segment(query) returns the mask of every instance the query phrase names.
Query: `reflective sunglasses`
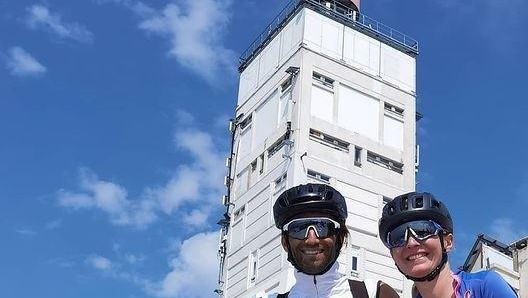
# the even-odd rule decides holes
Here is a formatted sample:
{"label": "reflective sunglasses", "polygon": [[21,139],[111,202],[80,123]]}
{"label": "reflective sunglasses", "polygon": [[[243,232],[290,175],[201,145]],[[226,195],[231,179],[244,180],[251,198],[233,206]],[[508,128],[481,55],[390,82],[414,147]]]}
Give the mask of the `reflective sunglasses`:
{"label": "reflective sunglasses", "polygon": [[308,238],[308,234],[310,229],[312,228],[316,234],[317,238],[324,238],[336,235],[341,225],[337,222],[328,218],[318,217],[316,218],[303,218],[295,219],[291,221],[284,225],[282,230],[289,236],[296,239],[303,240]]}
{"label": "reflective sunglasses", "polygon": [[443,228],[438,224],[436,222],[427,220],[428,221],[422,220],[424,221],[414,221],[403,224],[397,227],[388,233],[385,241],[384,242],[385,246],[390,249],[398,247],[402,247],[406,245],[410,236],[416,240],[421,243],[434,236],[436,236],[443,232]]}

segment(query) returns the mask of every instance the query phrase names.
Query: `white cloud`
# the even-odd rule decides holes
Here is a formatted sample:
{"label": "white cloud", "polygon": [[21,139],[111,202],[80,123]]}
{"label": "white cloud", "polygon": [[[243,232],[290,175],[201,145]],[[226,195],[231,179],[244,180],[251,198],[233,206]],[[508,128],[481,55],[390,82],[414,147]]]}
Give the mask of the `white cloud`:
{"label": "white cloud", "polygon": [[185,215],[182,219],[183,222],[192,227],[205,227],[207,223],[207,219],[209,218],[210,211],[209,208],[205,208],[201,209],[196,209]]}
{"label": "white cloud", "polygon": [[179,253],[170,263],[171,270],[161,282],[149,285],[146,290],[159,297],[170,297],[177,298],[181,297],[208,298],[214,296],[213,291],[217,286],[217,272],[218,264],[216,254],[217,250],[218,236],[216,232],[198,234],[184,241],[181,245]]}
{"label": "white cloud", "polygon": [[42,74],[46,72],[46,67],[36,60],[36,59],[23,49],[19,47],[12,47],[8,52],[6,60],[7,66],[11,73],[12,74],[18,76],[29,76]]}
{"label": "white cloud", "polygon": [[142,2],[133,0],[95,0],[95,2],[99,4],[112,3],[116,4],[121,5],[129,9],[138,15],[142,17],[146,17],[154,14],[155,10],[149,6]]}
{"label": "white cloud", "polygon": [[231,5],[234,0],[202,0],[182,1],[178,4],[172,3],[168,4],[161,10],[157,10],[140,1],[126,0],[97,0],[98,3],[112,2],[123,6],[133,11],[141,20],[138,27],[146,32],[158,35],[167,39],[170,45],[169,56],[175,58],[180,65],[197,74],[213,86],[222,86],[222,83],[229,82],[236,78],[236,67],[237,57],[235,52],[223,45],[231,15]]}
{"label": "white cloud", "polygon": [[80,42],[93,42],[93,34],[83,25],[76,23],[66,23],[61,20],[61,16],[58,14],[50,12],[48,8],[42,5],[36,4],[27,8],[26,7],[27,13],[26,23],[30,29],[41,29],[50,32],[63,39],[71,39]]}
{"label": "white cloud", "polygon": [[50,259],[49,258],[46,262],[50,264],[65,268],[71,268],[75,266],[76,266],[77,262],[76,261],[76,257],[72,257],[62,256],[63,257],[59,257]]}
{"label": "white cloud", "polygon": [[50,230],[56,229],[60,227],[62,223],[62,220],[58,219],[56,220],[54,220],[45,224],[45,229]]}
{"label": "white cloud", "polygon": [[106,271],[111,269],[112,267],[112,262],[108,259],[104,257],[97,255],[92,255],[86,259],[86,263],[92,267],[99,270]]}
{"label": "white cloud", "polygon": [[231,118],[231,116],[226,114],[222,115],[221,115],[215,119],[214,120],[214,126],[218,128],[223,129],[224,129],[226,132],[229,127],[229,122]]}
{"label": "white cloud", "polygon": [[492,221],[490,229],[491,231],[489,235],[503,243],[509,244],[524,237],[528,234],[528,230],[521,228],[519,223],[515,223],[513,219],[507,218],[499,218]]}
{"label": "white cloud", "polygon": [[187,127],[181,123],[188,121],[187,116],[185,121],[181,121],[174,138],[175,145],[178,150],[189,153],[191,157],[189,162],[178,167],[172,177],[164,185],[145,187],[144,193],[136,200],[128,199],[128,193],[124,187],[117,184],[99,179],[95,173],[85,168],[79,169],[79,185],[80,191],[76,192],[62,189],[57,192],[57,200],[59,205],[73,210],[90,209],[100,210],[108,215],[111,222],[117,225],[129,225],[144,228],[156,220],[161,213],[172,216],[176,215],[184,221],[189,227],[196,228],[204,227],[219,200],[225,189],[222,181],[226,171],[224,163],[225,153],[219,150],[210,134],[192,127]]}
{"label": "white cloud", "polygon": [[184,110],[179,109],[177,110],[176,111],[176,118],[179,126],[180,125],[184,125],[188,126],[193,124],[195,120],[194,116],[188,112]]}
{"label": "white cloud", "polygon": [[222,178],[225,173],[224,157],[224,153],[219,151],[215,145],[210,134],[192,128],[178,131],[175,135],[175,143],[178,149],[188,152],[192,155],[194,161],[193,163],[180,166],[171,180],[163,186],[146,189],[149,197],[159,203],[161,210],[166,213],[170,214],[177,210],[182,206],[188,204],[193,204],[195,208],[191,213],[185,214],[183,216],[189,224],[191,221],[193,226],[200,226],[204,224],[208,216],[212,212],[210,206],[218,200],[224,190],[223,182]]}
{"label": "white cloud", "polygon": [[89,193],[71,193],[67,191],[59,191],[59,203],[63,206],[78,209],[96,207],[118,218],[124,214],[122,214],[129,203],[126,198],[127,194],[126,190],[122,187],[113,183],[99,180],[98,177],[87,168],[81,168],[79,172],[81,188]]}
{"label": "white cloud", "polygon": [[[93,254],[84,259],[85,264],[100,271],[105,276],[124,281],[130,282],[141,287],[144,291],[153,296],[160,297],[183,298],[191,297],[196,298],[213,297],[213,290],[217,287],[218,267],[217,256],[218,232],[210,232],[206,233],[199,233],[183,241],[172,240],[169,254],[175,253],[169,260],[169,264],[170,271],[158,281],[148,280],[144,278],[132,271],[128,272],[124,270],[124,265],[97,254]],[[131,265],[134,265],[144,261],[147,257],[140,255],[124,254],[122,259]],[[121,248],[114,246],[114,251]],[[62,262],[62,260],[54,261],[54,263]]]}
{"label": "white cloud", "polygon": [[15,232],[21,235],[26,236],[35,236],[37,234],[34,230],[26,228],[18,228],[20,229],[15,229]]}
{"label": "white cloud", "polygon": [[124,257],[125,259],[128,263],[133,265],[136,264],[143,262],[146,258],[146,257],[142,255],[126,254]]}
{"label": "white cloud", "polygon": [[[225,173],[224,154],[215,144],[212,135],[191,126],[194,121],[192,115],[182,110],[178,115],[184,117],[179,119],[174,136],[174,143],[177,150],[190,154],[189,161],[179,166],[168,181],[160,186],[146,187],[139,200],[130,200],[125,188],[115,183],[99,179],[96,174],[85,168],[79,171],[79,191],[59,190],[57,196],[58,205],[75,210],[98,210],[108,215],[111,223],[119,225],[129,225],[144,227],[163,214],[167,214],[171,218],[177,217],[180,223],[185,226],[187,231],[207,227],[208,221],[219,201],[220,196],[225,190],[222,177]],[[159,281],[146,280],[133,272],[126,272],[123,265],[95,254],[86,259],[87,264],[104,272],[107,276],[118,279],[128,281],[141,287],[150,294],[160,297],[211,297],[217,285],[218,267],[217,256],[218,232],[196,234],[185,241],[171,240],[169,255],[176,253],[170,262],[170,272]],[[119,243],[113,243],[112,248],[122,262],[133,265],[143,262],[145,256],[123,252]]]}
{"label": "white cloud", "polygon": [[57,194],[57,198],[59,205],[76,210],[83,209],[98,209],[106,213],[109,217],[112,223],[119,225],[131,225],[142,228],[153,222],[156,218],[153,209],[153,205],[149,202],[127,200],[127,191],[121,186],[111,182],[99,180],[97,176],[87,168],[81,168],[79,171],[79,183],[82,193],[77,193],[66,190],[59,190]]}

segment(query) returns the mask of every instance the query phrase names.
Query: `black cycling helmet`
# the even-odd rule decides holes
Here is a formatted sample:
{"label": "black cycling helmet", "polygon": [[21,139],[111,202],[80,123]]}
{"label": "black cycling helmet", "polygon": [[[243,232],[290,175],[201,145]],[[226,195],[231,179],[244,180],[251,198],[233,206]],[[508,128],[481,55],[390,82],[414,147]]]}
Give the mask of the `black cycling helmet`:
{"label": "black cycling helmet", "polygon": [[276,227],[280,229],[289,221],[300,214],[313,211],[327,213],[333,218],[340,222],[345,222],[347,215],[347,206],[344,198],[339,192],[329,185],[323,184],[313,184],[309,184],[296,186],[285,191],[278,197],[273,207],[274,219]]}
{"label": "black cycling helmet", "polygon": [[446,232],[453,233],[453,222],[448,210],[445,205],[431,194],[426,192],[422,193],[416,192],[411,192],[396,197],[385,205],[383,209],[382,216],[379,221],[379,236],[383,242],[386,240],[388,232],[405,223],[418,220],[431,220],[439,224]]}

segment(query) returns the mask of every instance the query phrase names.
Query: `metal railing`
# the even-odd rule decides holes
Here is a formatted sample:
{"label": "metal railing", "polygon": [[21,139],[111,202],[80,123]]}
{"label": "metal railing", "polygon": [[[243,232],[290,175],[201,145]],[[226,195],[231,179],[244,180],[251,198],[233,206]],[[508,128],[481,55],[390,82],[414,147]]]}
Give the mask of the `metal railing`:
{"label": "metal railing", "polygon": [[251,44],[242,54],[239,59],[239,71],[242,71],[256,55],[279,31],[289,20],[302,5],[305,0],[291,0],[287,5],[272,21],[266,28]]}
{"label": "metal railing", "polygon": [[354,10],[354,9],[344,5],[334,0],[292,0],[286,6],[273,20],[266,28],[251,44],[241,55],[239,61],[239,72],[243,71],[252,60],[271,40],[287,23],[295,14],[299,10],[304,7],[308,7],[352,28],[356,29],[372,37],[380,40],[408,54],[415,56],[418,54],[418,42],[409,36]]}

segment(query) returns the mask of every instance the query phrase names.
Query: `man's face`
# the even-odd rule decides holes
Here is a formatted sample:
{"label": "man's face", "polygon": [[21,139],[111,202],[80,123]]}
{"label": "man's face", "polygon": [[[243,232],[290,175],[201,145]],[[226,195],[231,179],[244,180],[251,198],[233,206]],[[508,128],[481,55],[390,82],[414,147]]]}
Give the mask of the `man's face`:
{"label": "man's face", "polygon": [[[306,239],[298,239],[288,236],[282,236],[282,242],[283,248],[288,252],[288,242],[291,249],[292,256],[302,271],[308,274],[319,274],[334,262],[337,254],[336,247],[336,235],[334,235],[322,238],[318,238],[314,228],[309,228]],[[323,217],[328,217],[324,215],[311,214],[303,217],[314,217],[318,216]]]}

